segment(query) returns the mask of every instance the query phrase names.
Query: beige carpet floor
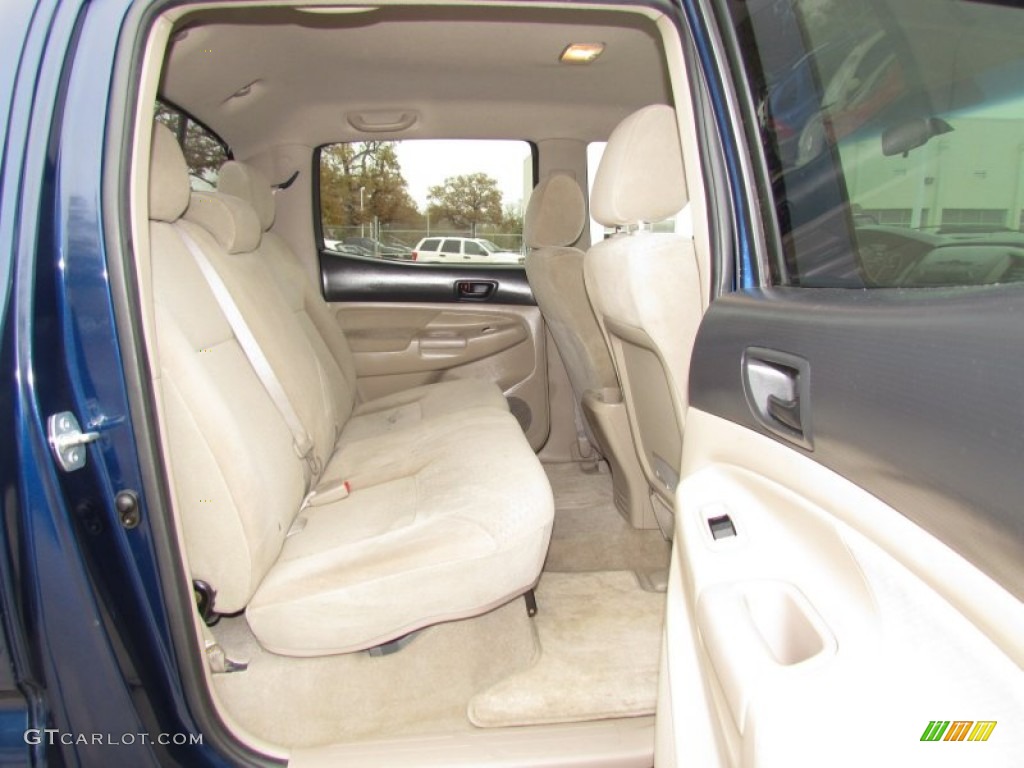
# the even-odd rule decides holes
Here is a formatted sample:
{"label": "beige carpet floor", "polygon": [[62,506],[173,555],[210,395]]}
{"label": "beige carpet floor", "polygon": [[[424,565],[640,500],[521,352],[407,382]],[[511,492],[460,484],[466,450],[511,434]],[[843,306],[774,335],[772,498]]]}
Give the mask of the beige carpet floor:
{"label": "beige carpet floor", "polygon": [[362,653],[308,659],[279,656],[260,649],[243,618],[222,619],[213,631],[231,658],[251,660],[247,671],[214,675],[216,692],[234,719],[251,733],[285,747],[310,746],[343,741],[472,729],[466,718],[467,704],[473,695],[515,671],[527,667],[535,656],[535,636],[521,598],[481,617],[429,627],[399,652],[378,658]]}
{"label": "beige carpet floor", "polygon": [[544,464],[554,494],[556,512],[551,544],[545,566],[546,571],[634,570],[642,572],[668,568],[671,546],[657,530],[638,530],[633,528],[616,509],[613,502],[611,476],[605,473],[585,473],[574,463]]}
{"label": "beige carpet floor", "polygon": [[643,591],[632,571],[584,573],[544,573],[537,590],[538,614],[533,620],[538,637],[538,653],[529,668],[515,672],[472,699],[467,710],[470,720],[478,726],[491,727],[544,724],[652,714],[656,703],[664,594]]}
{"label": "beige carpet floor", "polygon": [[468,731],[474,728],[466,712],[478,723],[570,721],[651,712],[653,707],[664,595],[641,591],[631,571],[650,572],[667,567],[670,549],[657,531],[634,531],[612,505],[610,475],[582,472],[576,464],[545,465],[554,490],[556,514],[550,552],[538,592],[540,611],[534,621],[528,618],[521,598],[481,617],[429,627],[398,653],[376,658],[363,653],[310,659],[284,657],[262,651],[242,617],[224,619],[212,630],[231,658],[250,661],[247,671],[213,676],[217,695],[234,720],[257,737],[287,748],[406,735]]}

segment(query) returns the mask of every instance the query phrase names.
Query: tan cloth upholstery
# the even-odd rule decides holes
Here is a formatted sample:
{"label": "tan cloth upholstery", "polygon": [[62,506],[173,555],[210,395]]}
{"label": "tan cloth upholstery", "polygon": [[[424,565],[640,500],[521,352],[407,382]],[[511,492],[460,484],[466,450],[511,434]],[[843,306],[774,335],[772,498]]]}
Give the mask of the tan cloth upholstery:
{"label": "tan cloth upholstery", "polygon": [[[427,418],[479,407],[493,407],[508,411],[508,403],[495,383],[478,380],[447,381],[418,387],[383,398],[360,403],[356,383],[357,376],[352,352],[333,312],[318,290],[310,284],[297,257],[288,244],[274,232],[268,230],[263,236],[260,251],[279,288],[315,347],[328,349],[343,374],[353,401],[346,411],[360,417],[365,414],[375,414],[380,418],[354,419],[350,427],[363,435],[373,433],[368,424],[376,424],[380,429],[391,430],[398,424],[409,424],[420,418]],[[263,229],[269,229],[275,218],[274,196],[268,180],[256,169],[244,163],[230,160],[223,165],[218,177],[218,191],[246,200],[258,211]],[[401,407],[403,411],[391,420],[382,411],[390,407]],[[418,407],[408,407],[414,401],[421,401]]]}
{"label": "tan cloth upholstery", "polygon": [[551,493],[539,461],[520,452],[526,440],[511,414],[483,409],[442,418],[443,426],[424,423],[403,432],[382,435],[343,447],[325,474],[324,483],[347,477],[355,491],[348,498],[329,505],[308,508],[299,515],[301,530],[288,538],[278,559],[245,612],[254,632],[268,650],[293,655],[313,655],[348,651],[376,645],[431,623],[479,614],[523,592],[540,576],[551,528]]}
{"label": "tan cloth upholstery", "polygon": [[[226,612],[245,610],[256,638],[268,649],[287,655],[314,655],[351,651],[386,642],[420,626],[481,613],[525,591],[536,582],[545,556],[553,518],[553,500],[544,472],[515,419],[502,407],[479,406],[456,408],[442,396],[415,394],[366,416],[400,419],[401,409],[415,403],[421,417],[391,428],[369,422],[347,435],[354,406],[353,389],[307,313],[294,311],[263,249],[239,250],[258,217],[246,202],[213,193],[198,193],[183,220],[170,220],[170,205],[159,209],[169,220],[151,220],[155,315],[167,440],[191,574],[216,588],[215,610]],[[228,288],[327,469],[312,489],[286,424],[253,369],[181,236],[183,230],[195,240]],[[172,140],[154,139],[153,187],[182,182],[175,161],[163,155],[180,151]],[[333,482],[348,480],[352,491],[346,498],[329,498]],[[320,494],[304,506],[308,490]]]}
{"label": "tan cloth upholstery", "polygon": [[[652,489],[671,503],[680,464],[691,352],[702,313],[700,281],[693,239],[675,234],[627,230],[597,244],[587,252],[584,265],[586,285],[617,370],[643,471]],[[673,216],[686,204],[687,194],[675,111],[665,105],[648,106],[628,117],[614,130],[596,177],[592,201],[592,213],[603,225],[629,228]]]}
{"label": "tan cloth upholstery", "polygon": [[524,218],[524,237],[529,248],[566,247],[576,245],[586,224],[586,200],[574,176],[566,172],[555,171],[540,182],[533,191]]}
{"label": "tan cloth upholstery", "polygon": [[212,234],[220,246],[229,254],[243,253],[255,250],[260,244],[262,233],[259,220],[251,206],[239,198],[226,195],[201,192],[193,192],[184,218],[196,223]]}
{"label": "tan cloth upholstery", "polygon": [[257,169],[249,165],[233,161],[229,161],[223,164],[218,174],[217,185],[218,191],[248,201],[258,215],[262,230],[269,231],[274,222],[276,209],[274,198],[274,191],[269,180]]}
{"label": "tan cloth upholstery", "polygon": [[641,222],[657,222],[673,216],[687,204],[688,196],[675,114],[673,108],[663,105],[652,105],[641,109],[624,119],[612,133],[595,177],[590,209],[594,219],[607,227],[631,226]]}
{"label": "tan cloth upholstery", "polygon": [[172,222],[177,220],[189,206],[190,188],[188,167],[182,152],[176,151],[177,143],[172,133],[168,130],[153,132],[151,154],[151,171],[149,181],[149,191],[150,219],[155,221]]}
{"label": "tan cloth upholstery", "polygon": [[554,173],[541,181],[533,192],[524,220],[525,237],[531,249],[526,257],[525,268],[532,290],[565,364],[577,403],[586,391],[618,386],[612,361],[586,292],[583,274],[583,252],[571,246],[579,239],[586,222],[585,198],[576,180],[567,173]]}

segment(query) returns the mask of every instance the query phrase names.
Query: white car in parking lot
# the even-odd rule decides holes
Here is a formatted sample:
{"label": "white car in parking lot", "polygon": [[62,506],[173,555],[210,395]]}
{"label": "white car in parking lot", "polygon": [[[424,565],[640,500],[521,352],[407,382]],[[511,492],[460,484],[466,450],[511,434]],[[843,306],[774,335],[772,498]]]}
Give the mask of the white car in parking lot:
{"label": "white car in parking lot", "polygon": [[489,240],[478,238],[454,237],[429,237],[421,239],[413,250],[413,260],[421,262],[482,262],[496,264],[521,264],[525,260],[522,254],[503,250]]}

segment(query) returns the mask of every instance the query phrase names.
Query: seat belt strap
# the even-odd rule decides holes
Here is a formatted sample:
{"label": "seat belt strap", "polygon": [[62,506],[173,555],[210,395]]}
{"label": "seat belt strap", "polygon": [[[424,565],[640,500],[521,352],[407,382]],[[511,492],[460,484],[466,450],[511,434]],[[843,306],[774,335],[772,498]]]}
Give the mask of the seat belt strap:
{"label": "seat belt strap", "polygon": [[589,439],[584,422],[584,418],[580,402],[573,391],[572,395],[573,401],[573,413],[577,439],[573,452],[575,459],[590,462],[599,461],[602,457],[597,446]]}
{"label": "seat belt strap", "polygon": [[311,474],[311,486],[322,471],[321,463],[315,455],[313,442],[297,414],[281,384],[223,280],[203,250],[187,231],[176,227],[184,244],[193,257],[250,364],[292,434],[294,448],[297,455],[306,462]]}

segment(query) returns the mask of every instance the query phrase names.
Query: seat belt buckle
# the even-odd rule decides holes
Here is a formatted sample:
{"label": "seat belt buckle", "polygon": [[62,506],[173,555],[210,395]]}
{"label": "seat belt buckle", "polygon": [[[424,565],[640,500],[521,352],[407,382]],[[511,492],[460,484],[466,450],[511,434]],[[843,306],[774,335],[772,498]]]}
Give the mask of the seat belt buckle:
{"label": "seat belt buckle", "polygon": [[302,508],[321,506],[345,499],[351,494],[351,483],[347,480],[336,481],[317,488],[308,493],[303,501]]}

